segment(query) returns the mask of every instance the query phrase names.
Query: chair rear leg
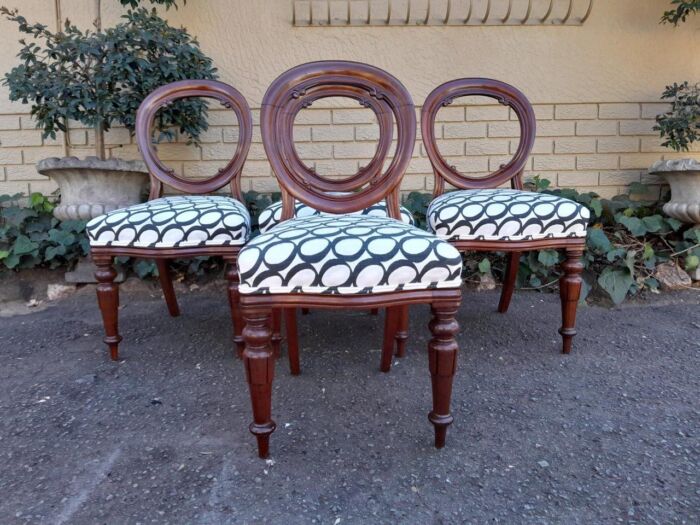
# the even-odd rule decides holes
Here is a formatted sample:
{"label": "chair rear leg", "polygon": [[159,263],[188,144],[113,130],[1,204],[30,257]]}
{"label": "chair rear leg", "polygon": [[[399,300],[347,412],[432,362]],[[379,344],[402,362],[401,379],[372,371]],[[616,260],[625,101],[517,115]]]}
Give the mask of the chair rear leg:
{"label": "chair rear leg", "polygon": [[244,326],[244,322],[240,307],[239,278],[237,267],[237,262],[235,257],[225,257],[224,261],[226,265],[226,271],[225,276],[228,283],[228,295],[233,327],[233,339],[236,350],[236,355],[239,359],[242,358],[244,347],[243,330]]}
{"label": "chair rear leg", "polygon": [[96,267],[95,277],[98,282],[97,289],[97,297],[103,320],[105,334],[104,341],[109,347],[111,360],[115,361],[119,360],[118,346],[122,338],[118,332],[118,321],[119,293],[118,284],[114,282],[117,273],[113,265],[111,256],[100,255],[91,257]]}
{"label": "chair rear leg", "polygon": [[284,311],[284,322],[287,341],[288,358],[289,362],[290,372],[293,375],[300,375],[300,364],[298,338],[296,312],[296,308],[286,308]]}
{"label": "chair rear leg", "polygon": [[259,458],[266,458],[269,454],[269,442],[270,434],[276,429],[276,424],[271,418],[271,399],[275,357],[271,346],[271,310],[267,308],[259,308],[249,307],[243,309],[243,315],[245,326],[243,332],[245,347],[243,354],[243,359],[250,391],[253,414],[253,421],[249,427],[250,432],[256,436]]}
{"label": "chair rear leg", "polygon": [[519,267],[519,263],[522,252],[510,252],[508,255],[508,260],[504,277],[502,290],[498,307],[498,312],[503,313],[507,312],[513,295]]}
{"label": "chair rear leg", "polygon": [[281,351],[281,343],[282,337],[281,333],[282,325],[282,309],[273,309],[272,312],[271,325],[272,331],[271,342],[274,354],[277,359],[280,355]]}
{"label": "chair rear leg", "polygon": [[395,307],[388,307],[385,311],[384,334],[383,338],[382,353],[380,365],[380,370],[383,372],[390,372],[391,364],[393,358],[395,335],[399,321],[399,308]]}
{"label": "chair rear leg", "polygon": [[446,302],[444,303],[432,303],[431,308],[432,318],[429,325],[432,335],[429,345],[429,367],[431,375],[433,398],[433,408],[428,417],[435,429],[435,448],[442,448],[445,444],[447,428],[453,421],[453,417],[450,412],[450,406],[453,378],[456,370],[458,346],[455,337],[459,328],[455,316],[459,306],[459,302]]}
{"label": "chair rear leg", "polygon": [[176,317],[180,315],[180,312],[173,285],[172,277],[170,271],[167,259],[156,259],[156,263],[158,270],[160,283],[166,303],[169,313],[172,317]]}
{"label": "chair rear leg", "polygon": [[405,357],[405,349],[408,336],[409,314],[409,305],[398,307],[399,312],[398,315],[398,321],[395,334],[396,348],[396,357]]}
{"label": "chair rear leg", "polygon": [[581,274],[583,270],[583,263],[581,259],[584,251],[581,247],[566,249],[566,258],[562,265],[563,273],[559,282],[562,314],[562,325],[559,331],[563,339],[563,345],[562,349],[563,353],[567,354],[571,352],[573,338],[577,332],[575,328],[576,316],[578,303],[580,296],[582,281]]}

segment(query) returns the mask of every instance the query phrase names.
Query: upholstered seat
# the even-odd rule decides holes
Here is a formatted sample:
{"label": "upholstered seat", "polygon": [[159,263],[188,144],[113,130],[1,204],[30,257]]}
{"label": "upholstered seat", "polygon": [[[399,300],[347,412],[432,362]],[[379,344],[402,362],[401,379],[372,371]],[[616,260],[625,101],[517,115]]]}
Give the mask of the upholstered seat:
{"label": "upholstered seat", "polygon": [[207,246],[236,246],[243,245],[249,237],[251,229],[251,219],[246,207],[239,201],[229,197],[199,195],[195,196],[175,196],[155,199],[145,203],[113,211],[92,220],[86,225],[91,247],[105,246],[149,248],[198,247]]}
{"label": "upholstered seat", "polygon": [[[265,208],[260,214],[258,220],[259,228],[261,233],[264,233],[281,222],[282,202],[278,201]],[[381,201],[362,210],[352,213],[352,215],[360,215],[376,217],[388,217],[386,201]],[[335,214],[325,213],[315,209],[301,202],[295,203],[294,217],[299,218],[322,215],[327,215],[332,216]],[[410,225],[414,224],[413,216],[409,210],[403,207],[400,207],[401,218],[403,222]]]}
{"label": "upholstered seat", "polygon": [[590,214],[587,207],[568,199],[549,194],[507,189],[470,189],[450,192],[440,195],[431,202],[427,213],[428,229],[441,238],[453,240],[488,240],[509,241],[585,237]]}
{"label": "upholstered seat", "polygon": [[242,294],[287,293],[341,294],[362,294],[388,292],[399,290],[418,290],[459,287],[462,264],[460,255],[454,247],[429,233],[391,218],[347,214],[342,216],[321,215],[288,220],[249,242],[240,252],[238,262],[241,281],[240,290]]}

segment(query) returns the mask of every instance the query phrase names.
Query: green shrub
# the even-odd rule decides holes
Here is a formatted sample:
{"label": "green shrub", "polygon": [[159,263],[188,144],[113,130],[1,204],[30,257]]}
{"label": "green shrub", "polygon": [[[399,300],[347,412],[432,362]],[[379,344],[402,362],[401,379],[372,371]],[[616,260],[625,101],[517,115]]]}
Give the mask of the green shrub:
{"label": "green shrub", "polygon": [[[603,199],[594,192],[580,193],[573,189],[551,189],[549,180],[535,177],[532,182],[534,190],[564,197],[586,205],[591,212],[584,263],[582,301],[593,291],[601,291],[616,304],[644,290],[657,291],[658,283],[654,276],[656,266],[667,261],[675,261],[689,271],[695,269],[700,261],[700,228],[689,228],[678,221],[661,214],[661,203],[632,199],[648,192],[643,184],[632,184],[630,194],[617,196],[612,199]],[[557,287],[559,278],[559,264],[562,260],[562,253],[556,250],[542,250],[524,253],[521,258],[517,282],[520,288],[544,289]],[[465,256],[465,270],[467,279],[492,271],[501,276],[505,270],[506,260],[503,254],[487,254],[476,252]],[[425,227],[425,217],[431,196],[413,191],[403,203],[410,209],[421,227]]]}

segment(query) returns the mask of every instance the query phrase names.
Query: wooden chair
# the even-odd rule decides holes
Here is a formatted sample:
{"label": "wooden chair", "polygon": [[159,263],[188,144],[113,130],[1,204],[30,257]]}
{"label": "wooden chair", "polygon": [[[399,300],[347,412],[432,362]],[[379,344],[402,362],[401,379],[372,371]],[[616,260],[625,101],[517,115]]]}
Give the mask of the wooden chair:
{"label": "wooden chair", "polygon": [[[435,447],[444,446],[447,427],[453,420],[449,410],[452,380],[455,371],[457,346],[455,339],[458,327],[455,317],[461,298],[460,285],[461,259],[457,250],[429,233],[401,222],[398,202],[400,181],[411,158],[416,132],[415,112],[410,96],[402,84],[387,72],[365,64],[341,61],[324,61],[297,66],[278,77],[267,90],[262,103],[261,122],[264,147],[282,191],[282,223],[252,240],[241,250],[238,262],[245,345],[243,357],[252,400],[253,420],[250,429],[257,439],[259,457],[267,457],[269,450],[269,437],[276,427],[271,415],[271,397],[275,355],[271,343],[272,333],[270,321],[274,309],[316,308],[365,309],[384,307],[394,309],[408,304],[429,303],[432,309],[429,361],[433,387],[433,409],[428,416],[435,428]],[[384,159],[357,175],[350,192],[340,195],[320,176],[300,162],[295,153],[291,130],[295,117],[301,108],[325,97],[349,97],[372,109],[379,118],[381,135],[390,134],[394,120],[397,133],[396,154],[383,172]],[[335,214],[351,214],[386,199],[390,217],[369,217],[360,215],[293,217],[295,202],[301,202],[323,212]],[[382,370],[389,370],[392,345],[382,357]],[[392,139],[380,137],[380,145]]]}
{"label": "wooden chair", "polygon": [[[105,340],[113,360],[119,359],[118,346],[122,338],[118,331],[118,313],[119,301],[118,284],[113,281],[117,274],[113,266],[113,257],[120,256],[151,258],[157,261],[161,284],[169,312],[173,317],[180,314],[167,264],[168,259],[204,256],[222,256],[227,266],[228,294],[234,328],[234,340],[242,352],[242,319],[238,305],[238,276],[236,265],[238,253],[250,236],[251,220],[241,195],[240,175],[248,153],[252,135],[252,119],[249,107],[244,97],[231,86],[217,81],[205,80],[184,80],[160,87],[144,99],[137,113],[136,135],[139,148],[151,175],[150,199],[145,203],[114,211],[91,220],[87,226],[92,258],[96,266],[97,296],[103,319],[106,335]],[[158,109],[174,101],[189,97],[204,97],[218,100],[222,105],[234,111],[238,119],[239,137],[234,157],[211,178],[200,180],[188,180],[180,177],[158,158],[152,139],[152,128]],[[232,197],[203,195],[217,190],[230,183]],[[163,184],[190,195],[162,197]]]}
{"label": "wooden chair", "polygon": [[[562,265],[563,274],[560,280],[560,292],[563,322],[559,331],[563,339],[563,353],[570,353],[575,332],[575,318],[582,280],[580,275],[583,269],[581,258],[585,249],[586,235],[590,212],[586,207],[568,199],[546,194],[523,191],[522,175],[535,139],[536,121],[532,107],[525,95],[513,86],[496,80],[480,78],[463,78],[444,83],[430,93],[423,106],[421,116],[422,138],[433,168],[435,180],[433,199],[427,211],[428,230],[447,240],[460,251],[499,251],[510,252],[498,312],[507,312],[514,291],[521,253],[525,251],[545,249],[565,249],[566,258]],[[484,178],[470,177],[460,173],[443,158],[436,143],[435,120],[439,109],[452,103],[454,99],[462,96],[485,96],[511,108],[517,116],[520,126],[520,138],[516,153],[512,160]],[[394,322],[402,332],[408,329],[408,311],[403,308]],[[456,187],[457,191],[445,193],[446,183]],[[512,189],[497,188],[508,181]]]}

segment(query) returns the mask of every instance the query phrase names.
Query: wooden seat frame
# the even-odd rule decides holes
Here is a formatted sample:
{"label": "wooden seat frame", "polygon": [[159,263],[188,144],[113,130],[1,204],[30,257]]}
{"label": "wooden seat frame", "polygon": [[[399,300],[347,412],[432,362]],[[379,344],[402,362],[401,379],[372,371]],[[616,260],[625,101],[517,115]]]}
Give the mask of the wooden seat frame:
{"label": "wooden seat frame", "polygon": [[[509,181],[513,189],[523,190],[522,176],[535,140],[536,120],[532,106],[524,94],[513,86],[497,80],[482,78],[464,78],[450,81],[439,86],[430,93],[424,103],[421,114],[422,139],[433,169],[435,181],[433,199],[444,194],[446,182],[459,189],[476,189],[495,188]],[[444,159],[439,150],[435,135],[435,120],[440,109],[452,103],[456,98],[465,96],[482,96],[491,98],[512,109],[518,118],[520,129],[520,140],[515,154],[511,160],[493,173],[481,178],[469,177],[460,173]],[[501,251],[509,253],[502,291],[497,312],[504,313],[508,310],[514,290],[521,255],[523,251],[546,249],[564,249],[566,258],[562,265],[563,273],[559,282],[562,316],[562,325],[559,331],[563,339],[562,351],[567,354],[571,351],[573,338],[576,334],[575,322],[582,281],[581,276],[583,265],[581,260],[587,239],[570,237],[529,240],[449,240],[460,252],[475,251]],[[408,329],[408,310],[404,308],[397,314],[399,318],[393,321],[397,331],[396,338],[405,337]],[[397,345],[397,356],[403,354],[402,346]]]}
{"label": "wooden seat frame", "polygon": [[[161,197],[164,184],[187,194],[203,194],[214,192],[230,183],[232,197],[243,203],[240,185],[240,176],[252,139],[252,118],[250,109],[242,94],[229,85],[214,80],[183,80],[159,87],[144,99],[137,112],[136,127],[137,142],[150,174],[150,188],[149,201]],[[231,160],[212,177],[200,180],[189,180],[181,178],[158,158],[152,138],[153,123],[160,108],[177,100],[189,97],[200,97],[216,99],[225,107],[234,111],[238,120],[239,136],[235,153]],[[241,350],[243,345],[242,330],[242,319],[238,305],[238,284],[237,257],[242,246],[214,246],[159,248],[98,246],[90,248],[92,259],[96,266],[97,296],[103,319],[106,334],[104,341],[109,347],[111,360],[119,360],[118,346],[121,340],[118,329],[119,290],[115,278],[117,273],[113,265],[113,257],[125,256],[155,259],[159,272],[159,279],[170,315],[176,316],[180,313],[168,267],[168,259],[204,256],[222,256],[227,266],[228,295],[234,329],[234,341]]]}
{"label": "wooden seat frame", "polygon": [[[295,200],[322,211],[341,214],[357,211],[386,198],[390,216],[399,219],[399,184],[412,155],[416,133],[416,115],[410,95],[401,83],[383,70],[361,63],[342,61],[322,61],[297,66],[279,76],[268,88],[262,103],[261,122],[264,147],[282,191],[282,222],[293,217]],[[302,308],[343,309],[399,308],[409,304],[430,303],[432,313],[430,327],[432,335],[429,345],[429,364],[433,388],[433,408],[428,417],[435,429],[435,447],[444,447],[447,428],[453,419],[449,409],[453,377],[456,369],[457,342],[454,337],[459,328],[455,318],[461,299],[461,290],[457,288],[352,295],[302,294],[240,294],[240,302],[244,323],[244,364],[249,385],[254,419],[249,428],[256,437],[259,457],[268,457],[270,435],[276,428],[271,416],[271,399],[275,354],[272,344],[271,318],[273,310]],[[390,116],[395,120],[397,135],[396,154],[383,174],[381,161],[356,174],[355,184],[349,184],[352,193],[344,195],[333,194],[321,177],[298,160],[293,143],[291,130],[296,114],[315,100],[335,96],[349,97],[372,109],[382,123]],[[393,331],[387,329],[384,333],[393,336]],[[381,145],[377,150],[384,155]]]}

